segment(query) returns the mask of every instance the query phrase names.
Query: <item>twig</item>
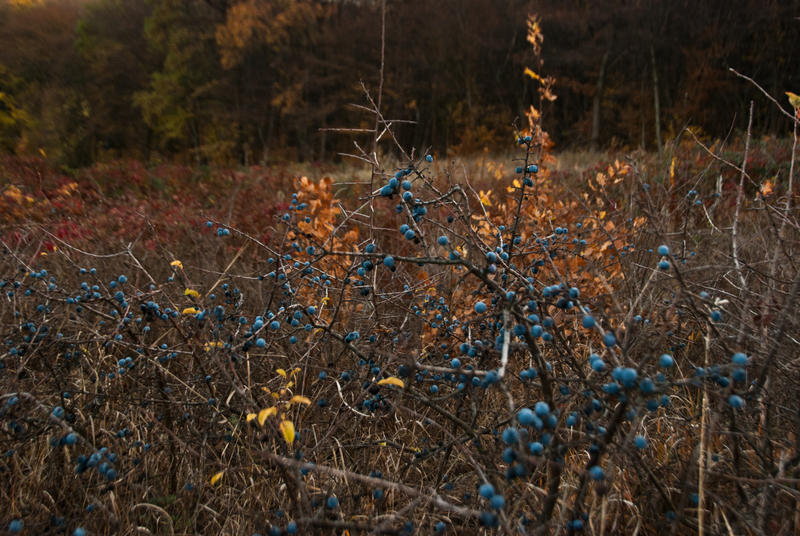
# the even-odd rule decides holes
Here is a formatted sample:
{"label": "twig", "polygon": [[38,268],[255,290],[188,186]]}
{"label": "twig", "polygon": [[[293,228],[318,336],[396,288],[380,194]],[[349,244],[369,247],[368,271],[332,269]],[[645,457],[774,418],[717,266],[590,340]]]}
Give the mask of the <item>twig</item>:
{"label": "twig", "polygon": [[466,518],[477,517],[481,514],[475,510],[450,503],[433,490],[418,490],[406,485],[381,478],[367,476],[350,471],[335,468],[323,465],[306,463],[274,454],[265,450],[261,455],[273,464],[298,469],[303,469],[336,477],[345,478],[363,483],[376,488],[391,489],[433,504],[441,509]]}
{"label": "twig", "polygon": [[737,235],[739,215],[743,198],[743,191],[746,168],[750,142],[753,113],[753,100],[750,104],[749,118],[740,177],[737,194],[735,211],[731,234],[732,250],[733,259],[743,290],[747,288],[747,285],[743,275],[740,261],[738,257],[738,252]]}

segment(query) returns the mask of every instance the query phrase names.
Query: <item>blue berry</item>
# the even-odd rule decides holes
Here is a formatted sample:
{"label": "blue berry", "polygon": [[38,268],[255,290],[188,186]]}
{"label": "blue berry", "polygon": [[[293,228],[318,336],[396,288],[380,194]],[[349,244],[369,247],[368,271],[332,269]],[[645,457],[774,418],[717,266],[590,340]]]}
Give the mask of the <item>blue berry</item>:
{"label": "blue berry", "polygon": [[603,343],[604,343],[606,347],[613,347],[617,342],[615,335],[611,331],[607,332],[603,335]]}
{"label": "blue berry", "polygon": [[339,506],[339,502],[337,498],[334,496],[329,496],[326,502],[327,508],[331,509],[335,509]]}
{"label": "blue berry", "polygon": [[732,363],[739,366],[743,366],[747,365],[748,361],[746,354],[740,352],[736,352],[732,357]]}
{"label": "blue berry", "polygon": [[590,329],[596,326],[596,322],[592,315],[585,315],[582,320],[582,326],[587,329]]}
{"label": "blue berry", "polygon": [[589,470],[589,474],[592,479],[597,481],[602,480],[606,477],[602,468],[603,467],[597,466],[592,466]]}
{"label": "blue berry", "polygon": [[550,408],[547,402],[540,401],[535,404],[534,410],[537,417],[543,418],[550,414]]}
{"label": "blue berry", "polygon": [[668,368],[673,366],[674,362],[674,360],[672,356],[668,354],[662,354],[659,359],[659,365],[663,368]]}
{"label": "blue berry", "polygon": [[449,240],[447,236],[443,235],[441,236],[439,236],[437,240],[438,244],[442,246],[446,246],[449,242]]}
{"label": "blue berry", "polygon": [[573,427],[577,424],[578,420],[578,418],[576,414],[575,413],[571,413],[567,418],[565,421],[566,426],[569,427]]}
{"label": "blue berry", "polygon": [[742,408],[744,404],[744,400],[739,396],[734,394],[735,395],[731,395],[728,399],[728,404],[735,409],[740,409]]}
{"label": "blue berry", "polygon": [[487,310],[487,306],[483,301],[479,301],[475,304],[474,309],[476,313],[481,314],[485,313]]}
{"label": "blue berry", "polygon": [[645,437],[640,435],[637,435],[634,439],[634,445],[639,449],[643,449],[647,447],[647,441]]}
{"label": "blue berry", "polygon": [[591,361],[591,368],[596,372],[601,372],[605,371],[606,367],[605,363],[599,358],[598,358]]}
{"label": "blue berry", "polygon": [[503,508],[505,504],[504,496],[496,494],[491,497],[490,502],[490,506],[494,509],[498,510]]}
{"label": "blue berry", "polygon": [[660,245],[657,249],[658,254],[662,256],[665,256],[669,254],[669,247],[666,245]]}
{"label": "blue berry", "polygon": [[486,499],[490,499],[495,493],[494,487],[489,483],[483,483],[479,488],[479,495]]}
{"label": "blue berry", "polygon": [[535,421],[535,417],[536,417],[534,413],[531,409],[527,408],[523,408],[517,413],[517,418],[520,424],[527,426],[532,425]]}
{"label": "blue berry", "polygon": [[519,433],[517,429],[513,427],[508,427],[503,431],[502,435],[502,439],[507,445],[511,445],[517,443],[519,439]]}
{"label": "blue berry", "polygon": [[491,528],[496,528],[499,524],[499,519],[497,515],[491,512],[482,511],[479,516],[479,521],[482,525]]}
{"label": "blue berry", "polygon": [[619,372],[617,376],[615,373],[615,377],[627,390],[635,387],[636,382],[638,375],[637,371],[635,369],[626,367],[627,368],[617,369]]}

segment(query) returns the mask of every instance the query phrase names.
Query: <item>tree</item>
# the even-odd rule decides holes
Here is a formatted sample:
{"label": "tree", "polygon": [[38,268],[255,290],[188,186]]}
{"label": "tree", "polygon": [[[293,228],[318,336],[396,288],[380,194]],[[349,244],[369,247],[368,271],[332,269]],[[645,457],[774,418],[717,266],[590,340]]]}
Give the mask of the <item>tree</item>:
{"label": "tree", "polygon": [[98,0],[86,6],[77,27],[75,44],[85,65],[85,75],[83,86],[87,99],[91,104],[86,120],[87,134],[91,139],[93,161],[106,152],[112,155],[131,154],[143,158],[147,156],[149,132],[140,112],[135,106],[134,95],[146,88],[150,71],[154,69],[155,65],[143,32],[144,22],[151,12],[146,0]]}
{"label": "tree", "polygon": [[153,0],[151,13],[145,23],[145,35],[153,53],[159,58],[159,67],[151,73],[148,88],[135,94],[134,99],[148,125],[153,129],[158,147],[167,152],[191,156],[197,161],[212,159],[231,159],[235,127],[223,122],[222,111],[226,105],[227,89],[215,43],[214,29],[225,14],[208,3],[197,0]]}

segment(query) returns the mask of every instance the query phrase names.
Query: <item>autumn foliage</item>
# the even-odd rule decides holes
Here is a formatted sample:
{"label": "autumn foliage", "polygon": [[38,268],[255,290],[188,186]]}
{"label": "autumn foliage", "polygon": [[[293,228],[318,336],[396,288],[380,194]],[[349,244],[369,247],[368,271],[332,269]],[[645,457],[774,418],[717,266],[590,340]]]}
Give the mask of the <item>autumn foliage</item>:
{"label": "autumn foliage", "polygon": [[[41,148],[54,163],[75,168],[122,158],[222,165],[331,160],[352,149],[352,138],[325,129],[368,126],[347,103],[361,102],[361,82],[376,88],[380,63],[381,1],[319,0],[55,0],[0,2],[0,149],[18,154],[38,154]],[[798,41],[795,3],[782,0],[640,2],[536,0],[499,3],[495,0],[387,1],[385,64],[386,91],[381,104],[386,116],[416,122],[393,125],[401,144],[421,150],[431,147],[440,155],[507,151],[509,126],[538,96],[543,78],[557,81],[558,102],[543,121],[560,148],[599,148],[659,150],[687,125],[713,136],[730,130],[732,115],[756,98],[755,135],[783,136],[790,125],[786,117],[758,97],[757,89],[741,82],[728,68],[760,76],[774,96],[797,90],[800,74],[790,44]],[[528,13],[539,13],[538,25],[547,29],[548,40],[535,64],[538,43],[528,41]]]}
{"label": "autumn foliage", "polygon": [[[367,533],[532,534],[795,533],[800,454],[797,449],[797,309],[800,275],[794,253],[800,243],[795,175],[797,120],[788,139],[755,138],[750,124],[737,139],[714,141],[687,127],[658,153],[621,153],[580,167],[556,152],[544,125],[558,88],[544,67],[540,19],[524,18],[531,56],[521,71],[538,98],[503,139],[509,156],[453,157],[444,151],[408,148],[367,84],[361,86],[360,122],[371,127],[372,148],[354,143],[353,166],[292,168],[168,163],[114,158],[75,170],[55,167],[48,154],[3,156],[0,166],[0,470],[0,526],[12,533],[291,534]],[[151,90],[134,96],[165,152],[186,150],[182,129],[198,125],[195,155],[229,151],[237,136],[220,114],[196,119],[214,106],[199,78],[187,108],[178,88],[198,71],[187,67],[224,43],[221,56],[204,67],[247,71],[256,47],[267,48],[285,80],[300,80],[296,66],[280,55],[293,45],[314,48],[316,36],[299,30],[312,21],[348,12],[352,5],[304,2],[153,2],[146,35],[166,49],[165,68],[150,78]],[[301,115],[304,102],[275,82],[272,105]],[[480,124],[456,140],[462,148],[499,134]],[[212,17],[197,35],[184,31],[197,16]],[[472,113],[456,105],[455,122]],[[784,121],[797,111],[779,109]]]}

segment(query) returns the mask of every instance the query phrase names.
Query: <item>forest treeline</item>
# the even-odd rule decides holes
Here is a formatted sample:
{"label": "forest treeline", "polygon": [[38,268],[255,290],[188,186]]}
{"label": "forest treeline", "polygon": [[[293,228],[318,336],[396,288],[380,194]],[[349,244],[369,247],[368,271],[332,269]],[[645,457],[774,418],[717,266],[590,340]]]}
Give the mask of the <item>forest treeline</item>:
{"label": "forest treeline", "polygon": [[[0,0],[0,151],[15,153],[41,152],[58,162],[73,167],[111,158],[171,159],[189,162],[255,163],[279,160],[326,160],[353,149],[359,135],[326,130],[341,127],[373,129],[370,117],[349,103],[365,103],[363,85],[377,98],[381,53],[382,0]],[[547,104],[546,127],[558,146],[637,147],[653,150],[687,126],[718,136],[745,125],[749,99],[758,99],[753,129],[759,134],[785,134],[790,124],[751,85],[731,73],[729,67],[753,77],[775,96],[800,89],[800,2],[796,0],[670,0],[385,0],[386,37],[382,107],[387,118],[415,121],[394,125],[405,146],[463,153],[508,147],[513,121],[539,100],[538,81],[525,68],[555,77],[557,100]],[[526,38],[530,13],[538,14],[544,38],[540,67]]]}

